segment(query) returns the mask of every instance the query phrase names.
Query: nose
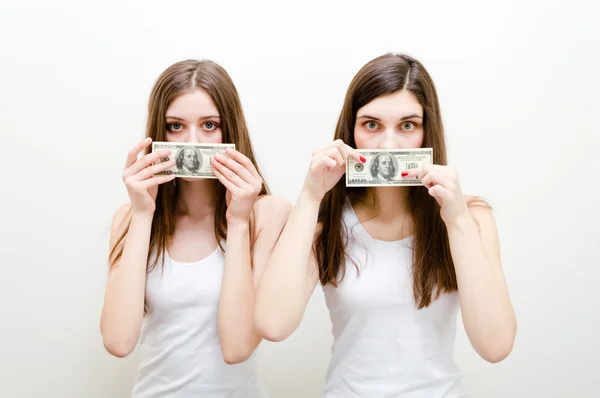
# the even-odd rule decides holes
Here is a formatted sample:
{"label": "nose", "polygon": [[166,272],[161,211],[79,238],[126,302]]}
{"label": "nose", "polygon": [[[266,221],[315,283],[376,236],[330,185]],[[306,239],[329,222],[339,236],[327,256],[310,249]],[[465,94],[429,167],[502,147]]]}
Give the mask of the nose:
{"label": "nose", "polygon": [[188,133],[187,142],[193,144],[199,143],[199,141],[197,137],[197,127],[195,126],[190,126],[188,130]]}
{"label": "nose", "polygon": [[389,128],[387,129],[386,129],[382,137],[382,141],[380,142],[379,149],[398,149],[399,147],[398,143],[396,141],[397,136],[395,133],[394,128]]}

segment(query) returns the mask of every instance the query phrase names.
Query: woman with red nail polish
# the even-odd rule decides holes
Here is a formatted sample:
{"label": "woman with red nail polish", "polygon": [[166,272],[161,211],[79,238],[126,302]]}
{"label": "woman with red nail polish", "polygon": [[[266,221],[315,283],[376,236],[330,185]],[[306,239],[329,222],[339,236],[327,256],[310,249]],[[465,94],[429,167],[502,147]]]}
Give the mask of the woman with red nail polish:
{"label": "woman with red nail polish", "polygon": [[[210,61],[185,60],[171,65],[157,79],[150,97],[146,139],[134,146],[127,157],[122,176],[131,201],[116,212],[111,233],[108,276],[101,318],[101,333],[106,351],[117,357],[127,357],[136,347],[142,352],[131,398],[180,397],[236,398],[266,397],[258,376],[255,349],[263,338],[254,328],[254,294],[264,267],[291,209],[288,200],[270,195],[258,169],[237,90],[227,72],[219,65]],[[194,178],[199,167],[198,153],[193,145],[233,143],[237,149],[227,149],[227,156],[209,157],[215,178]],[[160,151],[147,153],[152,140],[181,144],[180,156],[174,155],[172,160],[153,164],[168,154]],[[155,175],[175,165],[185,171],[179,174]]]}
{"label": "woman with red nail polish", "polygon": [[[460,373],[453,360],[453,347],[459,308],[467,335],[475,351],[488,362],[500,362],[511,352],[516,332],[516,320],[501,266],[498,234],[490,207],[480,199],[463,195],[456,172],[446,165],[446,148],[438,99],[432,79],[421,63],[408,55],[386,54],[370,61],[355,76],[348,90],[335,133],[335,141],[315,150],[303,189],[269,261],[256,296],[256,326],[269,341],[285,340],[299,325],[310,297],[317,283],[322,285],[332,321],[333,347],[323,397],[374,397],[453,398],[464,397]],[[400,172],[403,178],[418,178],[424,186],[348,188],[342,178],[348,157],[363,162],[357,149],[422,148],[433,148],[433,165]],[[398,172],[388,157],[382,156],[372,165],[383,178]]]}

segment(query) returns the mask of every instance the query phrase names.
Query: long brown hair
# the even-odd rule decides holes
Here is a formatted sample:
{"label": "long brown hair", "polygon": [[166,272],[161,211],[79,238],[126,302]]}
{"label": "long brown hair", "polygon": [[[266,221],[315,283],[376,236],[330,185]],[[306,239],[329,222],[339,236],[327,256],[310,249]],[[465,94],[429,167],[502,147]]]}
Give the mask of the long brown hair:
{"label": "long brown hair", "polygon": [[[184,60],[171,65],[158,78],[152,90],[149,101],[146,135],[154,141],[166,141],[166,112],[171,103],[180,95],[191,90],[202,89],[211,97],[219,113],[223,143],[234,143],[237,150],[249,158],[260,174],[249,135],[245,118],[237,90],[230,76],[220,65],[208,60]],[[177,192],[175,180],[169,183],[159,185],[156,200],[156,207],[152,223],[147,270],[149,271],[156,266],[160,254],[164,254],[167,244],[174,234],[176,226],[176,214]],[[215,197],[214,232],[222,252],[221,240],[226,240],[227,234],[226,209],[226,189],[220,182],[215,181]],[[130,217],[125,217],[126,227],[111,249],[109,257],[112,268],[122,255],[124,244],[130,226]],[[250,229],[251,249],[253,240],[254,222],[251,216]],[[264,181],[259,197],[269,193],[267,185]],[[151,263],[150,259],[155,249],[157,254]]]}
{"label": "long brown hair", "polygon": [[[436,89],[430,76],[421,63],[408,55],[387,53],[372,60],[362,67],[352,80],[346,94],[342,110],[337,123],[334,139],[340,139],[350,146],[356,148],[354,133],[357,111],[377,97],[403,90],[407,90],[416,96],[424,111],[423,120],[424,135],[423,146],[433,148],[433,163],[439,165],[447,165],[446,151],[441,114]],[[419,309],[426,307],[431,303],[434,290],[439,293],[456,291],[458,287],[445,224],[440,215],[440,208],[435,199],[422,187],[410,187],[408,197],[414,228],[412,273],[413,277],[413,295]],[[349,257],[346,248],[348,232],[342,222],[342,211],[347,198],[352,201],[364,198],[367,188],[346,189],[344,177],[325,196],[321,204],[318,217],[320,228],[316,236],[313,247],[319,269],[320,281],[322,285],[331,284],[335,286],[344,278],[346,261]],[[472,202],[482,203],[478,198]]]}

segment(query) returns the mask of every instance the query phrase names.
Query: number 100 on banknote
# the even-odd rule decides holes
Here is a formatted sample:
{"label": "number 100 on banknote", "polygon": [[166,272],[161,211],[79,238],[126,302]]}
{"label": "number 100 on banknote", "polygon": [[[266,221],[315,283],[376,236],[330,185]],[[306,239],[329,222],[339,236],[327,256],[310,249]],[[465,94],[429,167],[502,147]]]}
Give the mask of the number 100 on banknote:
{"label": "number 100 on banknote", "polygon": [[357,150],[367,160],[364,164],[356,161],[355,159],[349,157],[346,165],[346,187],[353,187],[386,186],[421,186],[423,185],[419,179],[415,178],[403,178],[400,174],[404,171],[412,169],[422,169],[425,164],[432,164],[433,160],[433,148],[412,148],[410,149],[397,149]]}

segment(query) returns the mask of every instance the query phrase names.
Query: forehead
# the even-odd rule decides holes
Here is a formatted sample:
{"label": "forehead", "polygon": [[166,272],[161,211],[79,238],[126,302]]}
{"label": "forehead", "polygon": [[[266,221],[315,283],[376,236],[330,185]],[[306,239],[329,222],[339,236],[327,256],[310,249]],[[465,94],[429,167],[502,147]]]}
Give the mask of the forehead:
{"label": "forehead", "polygon": [[414,94],[406,90],[402,90],[397,92],[380,96],[376,98],[358,110],[357,116],[361,116],[363,114],[376,117],[382,119],[398,119],[408,115],[415,114],[422,117],[423,115],[423,109]]}
{"label": "forehead", "polygon": [[174,99],[167,109],[166,114],[167,117],[171,116],[187,120],[193,120],[206,115],[220,115],[211,97],[205,90],[199,89],[192,89],[181,94]]}

